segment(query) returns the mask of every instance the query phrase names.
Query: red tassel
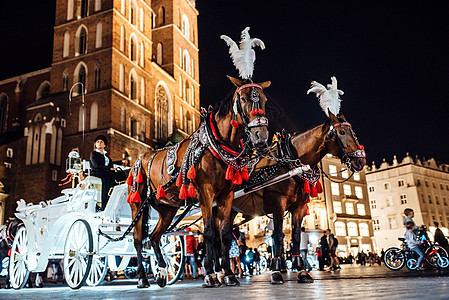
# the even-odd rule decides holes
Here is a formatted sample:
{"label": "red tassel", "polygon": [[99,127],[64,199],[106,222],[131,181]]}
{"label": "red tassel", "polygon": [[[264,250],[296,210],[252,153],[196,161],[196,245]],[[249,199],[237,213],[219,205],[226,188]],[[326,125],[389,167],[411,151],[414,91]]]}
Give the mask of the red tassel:
{"label": "red tassel", "polygon": [[235,128],[238,128],[238,122],[236,120],[232,119],[231,122],[231,126]]}
{"label": "red tassel", "polygon": [[310,212],[308,204],[305,206],[307,206],[306,213],[306,215],[310,215]]}
{"label": "red tassel", "polygon": [[255,110],[251,110],[250,115],[253,116],[257,114],[258,114],[258,110],[257,109]]}
{"label": "red tassel", "polygon": [[242,177],[239,171],[236,171],[234,175],[234,177],[232,181],[233,184],[236,185],[241,185],[242,183]]}
{"label": "red tassel", "polygon": [[310,195],[312,197],[316,197],[318,196],[317,189],[314,184],[313,186],[312,184]]}
{"label": "red tassel", "polygon": [[264,113],[265,112],[261,109],[259,109],[258,112],[259,115],[263,115]]}
{"label": "red tassel", "polygon": [[362,145],[358,145],[358,149],[363,150],[364,150],[364,146]]}
{"label": "red tassel", "polygon": [[182,185],[181,189],[180,190],[178,198],[182,200],[186,200],[187,198],[187,190],[185,185]]}
{"label": "red tassel", "polygon": [[182,185],[182,175],[181,171],[178,175],[176,182],[176,186],[178,187],[181,187]]}
{"label": "red tassel", "polygon": [[192,165],[187,173],[187,178],[192,180],[196,178],[196,172],[194,166]]}
{"label": "red tassel", "polygon": [[307,197],[307,199],[306,203],[310,203],[311,199],[310,201],[310,197]]}
{"label": "red tassel", "polygon": [[190,183],[187,191],[187,196],[190,197],[195,197],[196,193],[195,187],[194,187],[193,183]]}
{"label": "red tassel", "polygon": [[320,181],[318,180],[316,183],[317,194],[318,193],[322,193],[323,191],[323,189]]}
{"label": "red tassel", "polygon": [[249,179],[249,173],[247,168],[246,166],[242,168],[241,171],[241,176],[243,180],[248,181]]}
{"label": "red tassel", "polygon": [[138,191],[134,191],[136,192],[132,192],[128,197],[127,202],[130,203],[137,203],[141,202],[141,200],[140,195]]}
{"label": "red tassel", "polygon": [[159,185],[157,189],[157,191],[156,198],[158,199],[165,198],[166,196],[166,194],[164,190],[162,185]]}
{"label": "red tassel", "polygon": [[303,191],[305,193],[310,193],[311,189],[310,191],[310,186],[308,181],[306,180],[305,179]]}
{"label": "red tassel", "polygon": [[232,166],[230,165],[228,165],[225,176],[226,181],[227,180],[233,180],[234,176],[234,171]]}
{"label": "red tassel", "polygon": [[131,186],[133,183],[133,179],[132,172],[131,170],[127,179],[126,183]]}
{"label": "red tassel", "polygon": [[136,183],[143,183],[143,177],[141,171],[139,171],[137,176],[136,179]]}

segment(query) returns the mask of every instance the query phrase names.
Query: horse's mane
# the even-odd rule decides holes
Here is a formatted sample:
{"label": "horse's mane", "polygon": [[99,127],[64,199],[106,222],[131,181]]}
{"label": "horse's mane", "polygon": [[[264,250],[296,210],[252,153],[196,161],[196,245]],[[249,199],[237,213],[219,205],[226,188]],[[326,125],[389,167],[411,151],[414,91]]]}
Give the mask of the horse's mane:
{"label": "horse's mane", "polygon": [[212,111],[213,113],[214,114],[218,112],[218,117],[221,118],[225,117],[229,112],[232,108],[233,103],[232,102],[233,96],[235,92],[235,89],[231,89],[228,93],[220,102],[216,103],[213,107],[214,107]]}

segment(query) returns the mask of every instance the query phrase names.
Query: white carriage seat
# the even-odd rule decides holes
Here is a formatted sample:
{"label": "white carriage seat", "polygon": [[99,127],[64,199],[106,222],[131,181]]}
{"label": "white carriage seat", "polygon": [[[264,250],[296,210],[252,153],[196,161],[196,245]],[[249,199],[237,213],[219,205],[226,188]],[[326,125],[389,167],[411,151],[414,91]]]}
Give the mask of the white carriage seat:
{"label": "white carriage seat", "polygon": [[128,184],[121,184],[114,187],[104,211],[104,216],[108,216],[114,221],[127,222],[124,220],[131,220],[132,214],[129,204],[127,203],[128,189]]}
{"label": "white carriage seat", "polygon": [[52,200],[48,200],[47,203],[53,205],[61,203],[67,201],[69,199],[67,194],[63,194],[65,195],[62,195]]}

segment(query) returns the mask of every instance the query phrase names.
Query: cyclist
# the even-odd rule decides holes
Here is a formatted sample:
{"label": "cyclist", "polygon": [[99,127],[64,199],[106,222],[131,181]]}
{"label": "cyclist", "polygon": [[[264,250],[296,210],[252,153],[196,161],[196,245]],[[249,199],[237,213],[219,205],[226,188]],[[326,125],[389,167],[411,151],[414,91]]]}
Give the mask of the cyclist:
{"label": "cyclist", "polygon": [[418,263],[417,261],[418,266],[417,270],[421,270],[422,269],[422,265],[424,258],[424,254],[422,250],[420,248],[420,242],[414,232],[416,224],[412,221],[407,221],[405,224],[407,230],[405,234],[405,238],[410,249],[418,254],[419,256]]}

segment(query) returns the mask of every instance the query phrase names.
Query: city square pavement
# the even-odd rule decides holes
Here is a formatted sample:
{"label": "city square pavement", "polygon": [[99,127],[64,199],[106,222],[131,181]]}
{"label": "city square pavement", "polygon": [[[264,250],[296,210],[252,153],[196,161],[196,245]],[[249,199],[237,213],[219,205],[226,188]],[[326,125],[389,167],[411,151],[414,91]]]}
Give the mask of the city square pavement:
{"label": "city square pavement", "polygon": [[281,285],[273,285],[269,283],[270,272],[240,279],[241,285],[236,287],[202,288],[202,280],[186,279],[173,285],[161,288],[154,284],[146,289],[136,289],[136,281],[122,279],[106,282],[96,287],[83,287],[78,290],[72,290],[65,286],[55,286],[48,282],[44,288],[28,288],[20,290],[10,290],[0,289],[0,299],[91,299],[187,299],[198,300],[205,299],[209,300],[218,299],[372,299],[449,299],[449,271],[428,270],[424,271],[409,271],[405,269],[400,271],[390,271],[384,266],[343,266],[341,271],[311,271],[316,282],[309,284],[300,284],[296,282],[296,273],[290,272],[284,274],[285,283]]}

